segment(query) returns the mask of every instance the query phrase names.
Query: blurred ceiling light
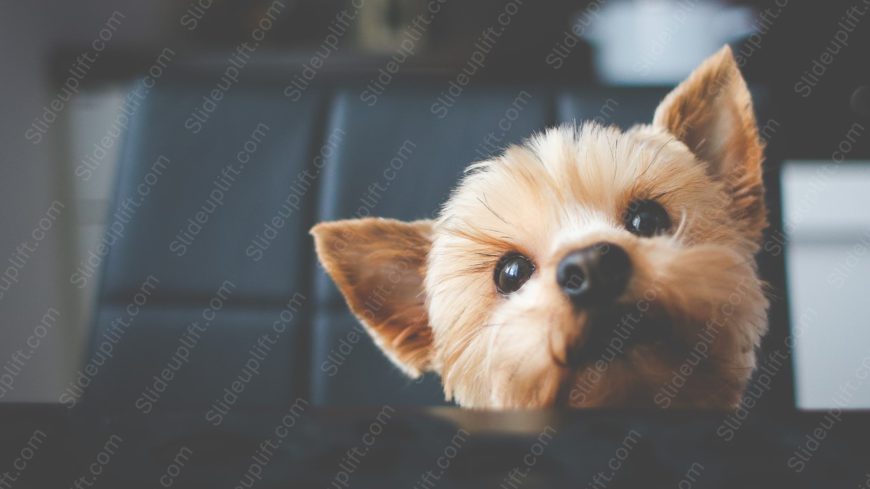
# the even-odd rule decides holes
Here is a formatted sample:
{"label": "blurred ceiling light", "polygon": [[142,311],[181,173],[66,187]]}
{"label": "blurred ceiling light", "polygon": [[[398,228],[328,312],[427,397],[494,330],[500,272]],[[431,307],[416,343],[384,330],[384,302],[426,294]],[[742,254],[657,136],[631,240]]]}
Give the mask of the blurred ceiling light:
{"label": "blurred ceiling light", "polygon": [[[707,56],[725,44],[747,36],[753,32],[753,13],[751,8],[732,6],[713,0],[593,0],[577,17],[575,22],[589,22],[580,29],[575,29],[594,45],[596,68],[602,80],[613,84],[636,85],[669,85],[681,80]],[[592,8],[601,10],[592,19],[583,13]]]}

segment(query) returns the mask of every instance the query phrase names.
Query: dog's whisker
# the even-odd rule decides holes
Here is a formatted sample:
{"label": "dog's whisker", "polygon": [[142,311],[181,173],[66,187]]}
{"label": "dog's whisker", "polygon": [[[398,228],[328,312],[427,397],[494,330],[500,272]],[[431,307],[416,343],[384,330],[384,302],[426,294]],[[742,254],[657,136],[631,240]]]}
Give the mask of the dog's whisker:
{"label": "dog's whisker", "polygon": [[688,213],[684,207],[681,212],[680,222],[675,232],[671,238],[671,242],[674,244],[680,241],[681,238],[686,229],[688,220]]}
{"label": "dog's whisker", "polygon": [[507,323],[487,323],[482,326],[482,328],[485,328],[500,327]]}
{"label": "dog's whisker", "polygon": [[660,146],[654,154],[653,157],[640,174],[636,176],[635,180],[641,180],[652,167],[653,167],[662,151],[667,145],[676,140],[676,137],[670,137]]}
{"label": "dog's whisker", "polygon": [[492,369],[492,363],[495,351],[496,341],[501,332],[502,328],[500,326],[505,323],[493,323],[487,327],[495,326],[496,328],[495,332],[489,332],[490,338],[486,354],[486,371],[491,373]]}
{"label": "dog's whisker", "polygon": [[500,215],[491,208],[487,201],[485,193],[482,198],[478,196],[477,200],[491,213],[505,224],[511,227],[511,224],[507,221]]}

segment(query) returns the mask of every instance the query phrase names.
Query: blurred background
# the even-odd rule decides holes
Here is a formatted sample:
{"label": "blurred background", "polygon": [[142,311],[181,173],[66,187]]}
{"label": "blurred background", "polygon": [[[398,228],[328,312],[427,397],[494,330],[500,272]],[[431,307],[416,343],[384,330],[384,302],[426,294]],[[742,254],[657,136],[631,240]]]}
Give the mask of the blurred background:
{"label": "blurred background", "polygon": [[865,302],[870,286],[870,147],[869,4],[863,0],[840,2],[674,0],[510,1],[404,0],[186,0],[53,2],[37,0],[0,6],[0,55],[4,61],[0,100],[0,216],[0,401],[85,402],[122,411],[201,407],[216,421],[239,406],[279,406],[301,397],[320,405],[398,404],[442,405],[437,379],[408,382],[372,346],[316,263],[307,229],[321,220],[375,215],[408,219],[431,217],[467,165],[552,124],[591,119],[624,127],[649,120],[659,99],[709,54],[730,43],[754,94],[761,133],[768,145],[767,180],[772,222],[759,263],[772,288],[772,326],[761,359],[774,381],[764,389],[761,404],[770,409],[870,407],[870,326]]}

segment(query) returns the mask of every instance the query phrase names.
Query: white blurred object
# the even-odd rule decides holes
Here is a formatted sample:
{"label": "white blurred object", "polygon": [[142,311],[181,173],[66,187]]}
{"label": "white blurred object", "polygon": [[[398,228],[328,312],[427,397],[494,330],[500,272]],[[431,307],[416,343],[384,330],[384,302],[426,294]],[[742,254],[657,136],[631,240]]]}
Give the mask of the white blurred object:
{"label": "white blurred object", "polygon": [[[846,163],[795,161],[784,164],[781,175],[784,229],[787,235],[786,264],[794,358],[797,405],[800,409],[870,408],[870,320],[867,313],[867,296],[870,289],[870,215],[865,211],[870,205],[870,162],[853,161]],[[773,238],[768,244],[778,244]]]}
{"label": "white blurred object", "polygon": [[751,34],[754,29],[754,18],[751,8],[728,6],[716,1],[692,0],[592,0],[604,4],[600,14],[583,34],[595,47],[595,63],[602,80],[614,84],[673,84],[679,82],[704,59],[727,43]]}

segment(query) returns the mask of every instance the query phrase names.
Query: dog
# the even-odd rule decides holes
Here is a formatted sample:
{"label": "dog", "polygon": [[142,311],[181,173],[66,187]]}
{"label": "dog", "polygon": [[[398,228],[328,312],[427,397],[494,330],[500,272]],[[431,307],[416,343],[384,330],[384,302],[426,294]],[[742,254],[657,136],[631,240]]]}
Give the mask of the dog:
{"label": "dog", "polygon": [[762,176],[763,145],[758,133],[749,90],[727,45],[703,63],[660,102],[650,123],[624,131],[591,123],[552,128],[488,160],[471,164],[436,219],[408,222],[373,217],[321,223],[312,228],[317,255],[352,310],[388,358],[411,378],[432,371],[440,376],[446,399],[468,408],[509,409],[560,406],[574,407],[727,408],[737,406],[756,363],[756,351],[767,328],[767,301],[754,258],[767,223]]}

